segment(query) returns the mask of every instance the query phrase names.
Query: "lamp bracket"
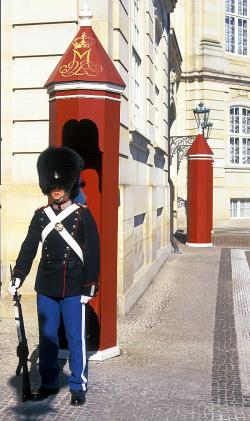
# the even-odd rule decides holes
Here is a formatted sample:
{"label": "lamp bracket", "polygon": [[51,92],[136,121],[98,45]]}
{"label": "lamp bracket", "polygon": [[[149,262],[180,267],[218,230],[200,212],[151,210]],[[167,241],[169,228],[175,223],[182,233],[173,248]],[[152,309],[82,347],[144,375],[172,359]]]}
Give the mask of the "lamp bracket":
{"label": "lamp bracket", "polygon": [[188,149],[192,144],[196,136],[194,135],[190,135],[186,136],[174,136],[170,137],[170,144],[171,150],[170,161],[170,165],[172,164],[172,160],[175,154],[177,155],[177,173],[179,170],[180,166],[180,162],[186,157]]}

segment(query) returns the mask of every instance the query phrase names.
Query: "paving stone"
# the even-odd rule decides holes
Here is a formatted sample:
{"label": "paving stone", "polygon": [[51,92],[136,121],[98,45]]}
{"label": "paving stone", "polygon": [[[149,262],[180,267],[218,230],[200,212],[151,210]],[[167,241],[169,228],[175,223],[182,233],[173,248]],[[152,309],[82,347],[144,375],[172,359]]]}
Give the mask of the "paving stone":
{"label": "paving stone", "polygon": [[[86,403],[83,407],[75,408],[69,405],[69,393],[67,387],[67,378],[69,374],[68,362],[61,364],[60,390],[59,394],[39,403],[20,401],[21,379],[14,376],[17,361],[16,356],[16,335],[14,319],[3,319],[0,323],[0,420],[37,421],[46,420],[137,421],[250,421],[250,396],[244,396],[241,383],[244,375],[244,357],[240,364],[241,347],[248,345],[240,339],[237,330],[243,321],[237,324],[234,307],[235,293],[232,276],[231,254],[230,249],[223,249],[216,247],[205,249],[193,249],[180,245],[182,254],[172,254],[144,295],[127,317],[118,319],[118,330],[119,344],[122,349],[122,356],[102,362],[91,362],[89,369],[89,386]],[[31,382],[34,389],[39,388],[39,379],[37,363],[37,348],[38,338],[36,321],[30,319],[25,322],[31,357]],[[241,294],[246,295],[247,288],[241,288]],[[238,311],[241,307],[241,302],[238,298]],[[249,303],[249,296],[244,298]]]}

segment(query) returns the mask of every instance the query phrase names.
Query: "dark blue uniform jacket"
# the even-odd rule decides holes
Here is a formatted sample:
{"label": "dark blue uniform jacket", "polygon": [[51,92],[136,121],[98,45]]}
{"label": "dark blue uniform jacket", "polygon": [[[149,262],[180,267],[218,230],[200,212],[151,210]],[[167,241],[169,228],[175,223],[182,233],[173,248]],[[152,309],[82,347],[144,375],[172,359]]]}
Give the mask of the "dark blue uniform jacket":
{"label": "dark blue uniform jacket", "polygon": [[[79,295],[95,296],[98,290],[99,264],[100,259],[99,252],[99,237],[95,221],[87,207],[77,203],[79,207],[63,220],[62,224],[77,242],[83,251],[84,260],[84,264],[72,248],[66,242],[61,236],[58,231],[54,229],[49,233],[44,242],[42,248],[42,254],[37,273],[35,284],[35,290],[39,293],[52,297],[63,297]],[[43,208],[36,211],[31,221],[27,235],[21,247],[13,273],[14,277],[19,277],[22,283],[30,271],[33,260],[36,255],[42,232],[50,221]],[[57,214],[61,211],[52,207],[55,214]]]}

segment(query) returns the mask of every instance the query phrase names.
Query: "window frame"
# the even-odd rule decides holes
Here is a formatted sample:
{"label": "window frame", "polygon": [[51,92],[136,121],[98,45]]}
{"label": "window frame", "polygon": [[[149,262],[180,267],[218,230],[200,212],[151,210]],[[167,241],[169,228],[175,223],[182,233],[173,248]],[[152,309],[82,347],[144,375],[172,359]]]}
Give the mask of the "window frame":
{"label": "window frame", "polygon": [[[250,46],[249,36],[250,24],[250,0],[246,0],[247,2],[247,15],[239,14],[239,0],[234,0],[235,4],[234,12],[229,12],[226,10],[227,2],[234,1],[232,0],[225,0],[224,9],[225,16],[224,23],[224,33],[225,41],[224,39],[225,53],[227,54],[243,58],[249,58]],[[246,40],[247,43],[246,48],[246,54],[239,53],[239,20],[246,20],[246,29],[247,33]],[[227,51],[226,32],[226,23],[227,17],[229,20],[229,29],[230,27],[230,19],[234,19],[235,22],[234,27],[235,28],[234,35],[235,40],[234,45],[234,52],[230,50],[230,33],[229,31],[228,49]],[[244,50],[244,44],[243,33],[242,36],[242,47]]]}
{"label": "window frame", "polygon": [[139,51],[139,47],[141,43],[142,31],[142,19],[141,0],[130,0],[131,22],[130,32],[131,40],[130,64],[131,68],[130,83],[131,104],[130,113],[130,122],[129,124],[132,131],[134,130],[140,133],[144,133],[145,131],[143,116],[144,110],[143,100],[144,86],[144,81],[142,75],[142,61],[141,48]]}
{"label": "window frame", "polygon": [[[250,198],[230,198],[230,219],[250,219]],[[243,209],[241,208],[241,204],[247,202],[248,204],[249,205],[245,207],[248,209],[249,209],[249,216],[241,216],[241,212]],[[233,210],[237,211],[236,212],[236,216],[232,215]],[[234,205],[234,210],[233,208]]]}
{"label": "window frame", "polygon": [[158,21],[155,19],[155,32],[154,55],[154,69],[155,75],[154,92],[155,90],[154,99],[154,115],[155,113],[154,122],[154,144],[162,148],[161,139],[161,123],[160,125],[161,117],[161,82],[160,78],[161,60],[161,49],[162,33],[161,29],[157,25]]}
{"label": "window frame", "polygon": [[132,126],[140,131],[142,131],[142,97],[141,90],[142,92],[141,81],[141,59],[137,52],[133,47],[132,49],[132,73],[131,77],[132,85],[132,110],[131,120]]}
{"label": "window frame", "polygon": [[[242,168],[250,168],[250,167],[250,151],[248,155],[248,145],[247,145],[250,141],[250,108],[246,105],[242,105],[234,104],[229,107],[229,143],[228,141],[229,149],[229,166],[235,168],[239,167]],[[243,110],[246,110],[246,132],[243,131],[244,124],[243,123]],[[233,149],[231,142],[233,138],[236,142],[238,139],[238,144]],[[239,162],[232,162],[232,158],[235,158],[235,153],[239,158]],[[239,110],[238,119],[238,123],[234,117],[238,115],[234,112],[237,108]],[[244,147],[243,143],[246,139],[246,145],[245,144],[246,151],[243,155],[243,149]],[[232,109],[234,110],[233,117],[233,121],[231,121]],[[237,124],[238,130],[233,131],[232,128],[234,129]],[[244,156],[249,162],[244,163]],[[248,116],[247,115],[249,112],[249,125],[247,121]]]}

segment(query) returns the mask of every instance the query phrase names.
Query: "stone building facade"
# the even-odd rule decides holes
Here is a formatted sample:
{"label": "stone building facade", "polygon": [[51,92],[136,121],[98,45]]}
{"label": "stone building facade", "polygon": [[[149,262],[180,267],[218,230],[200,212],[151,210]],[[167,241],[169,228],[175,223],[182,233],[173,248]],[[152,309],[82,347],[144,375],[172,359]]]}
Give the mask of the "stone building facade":
{"label": "stone building facade", "polygon": [[[202,101],[205,105],[211,109],[209,118],[213,125],[209,144],[214,153],[214,202],[213,221],[214,229],[229,228],[250,228],[250,52],[250,0],[212,0],[208,2],[204,0],[179,0],[175,12],[171,18],[172,25],[175,30],[183,60],[181,75],[176,98],[176,119],[172,126],[171,136],[189,136],[197,134],[196,125],[192,110]],[[175,207],[177,217],[175,227],[186,229],[186,217],[184,204],[186,199],[186,160],[182,160],[178,174],[176,168],[176,161],[171,170],[171,175],[176,186]]]}
{"label": "stone building facade", "polygon": [[[121,106],[120,145],[120,195],[118,245],[118,306],[120,313],[127,313],[147,287],[170,253],[168,143],[169,129],[169,21],[177,0],[103,0],[101,8],[99,0],[87,0],[93,15],[93,28],[126,83]],[[46,203],[46,198],[41,195],[36,172],[37,155],[48,146],[48,98],[44,84],[77,31],[79,11],[82,4],[81,0],[37,0],[33,2],[26,0],[3,0],[2,5],[2,66],[3,70],[2,89],[2,128],[1,157],[2,161],[1,182],[1,277],[2,281],[1,296],[6,298],[9,275],[9,264],[14,264],[20,245],[26,233],[28,224],[35,209]],[[39,252],[31,272],[22,289],[23,295],[27,297],[33,294],[34,277],[39,257]]]}

